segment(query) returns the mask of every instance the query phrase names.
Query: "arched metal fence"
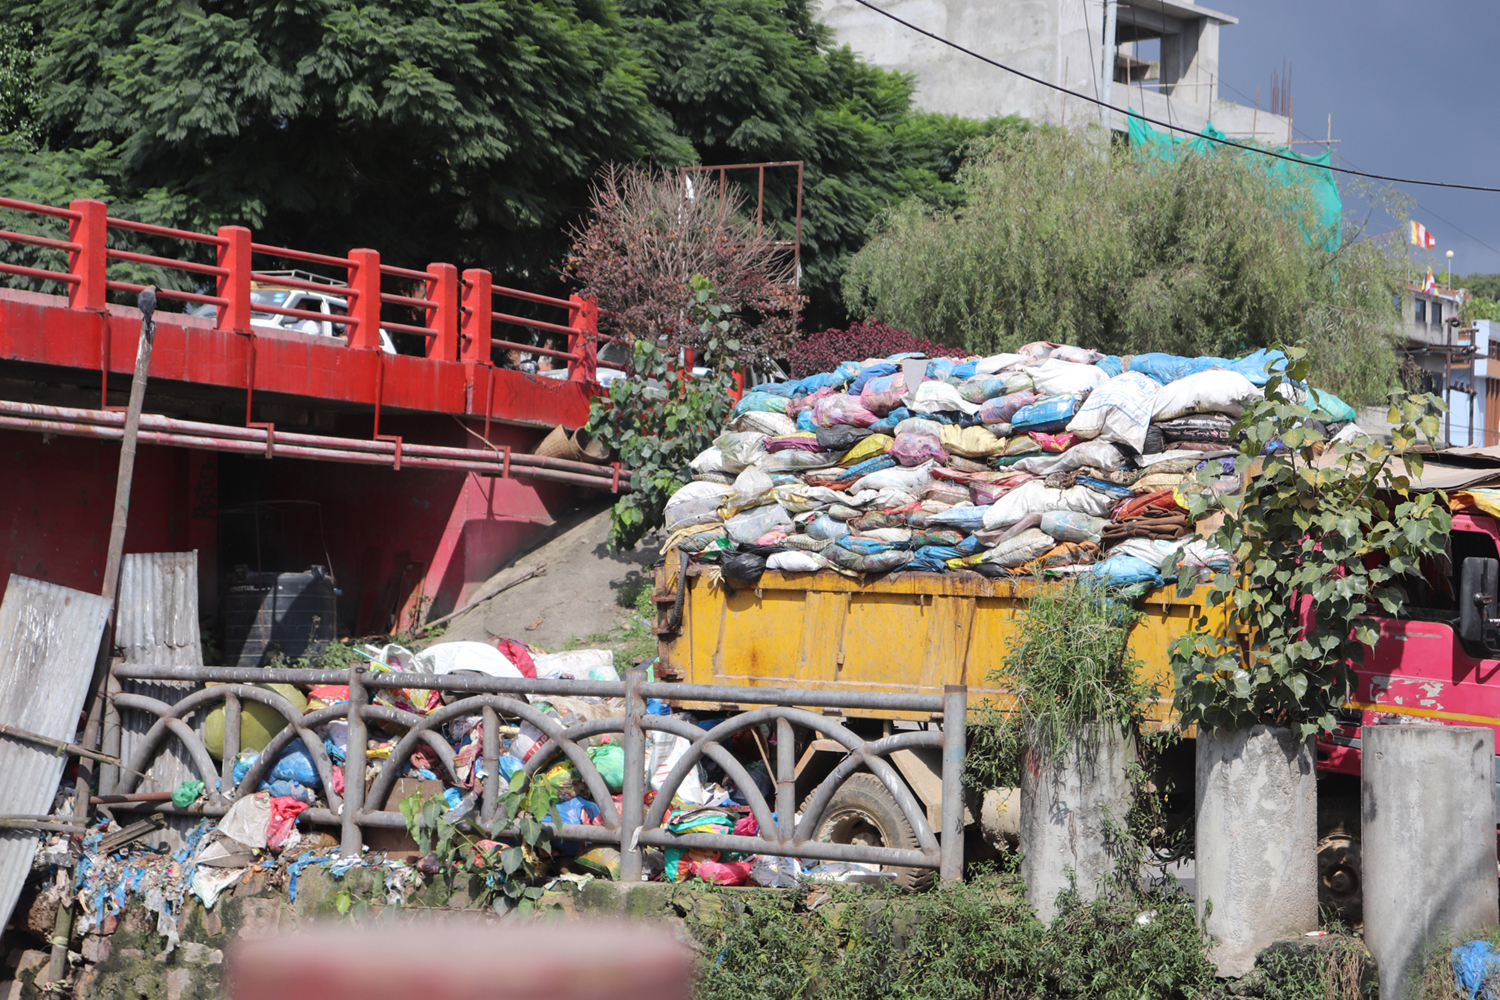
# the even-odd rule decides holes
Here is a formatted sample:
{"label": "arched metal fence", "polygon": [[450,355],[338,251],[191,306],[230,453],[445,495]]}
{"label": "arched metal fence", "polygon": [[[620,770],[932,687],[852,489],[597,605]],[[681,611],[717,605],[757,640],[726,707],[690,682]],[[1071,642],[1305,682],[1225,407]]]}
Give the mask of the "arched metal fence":
{"label": "arched metal fence", "polygon": [[[640,879],[643,848],[673,846],[821,860],[838,860],[938,869],[945,880],[962,877],[966,687],[949,685],[942,696],[651,683],[643,670],[629,670],[623,683],[373,672],[362,666],[345,671],[266,668],[119,666],[117,679],[203,681],[212,685],[172,704],[142,695],[113,691],[112,709],[144,711],[156,719],[121,768],[104,768],[101,793],[127,795],[174,736],[182,743],[211,793],[188,811],[160,803],[159,811],[222,815],[233,800],[258,788],[281,752],[300,737],[317,771],[326,804],[303,813],[310,822],[340,827],[342,852],[358,853],[368,827],[404,828],[405,820],[387,801],[413,751],[427,747],[450,782],[459,780],[453,752],[440,728],[453,719],[475,715],[482,718],[478,820],[486,828],[505,817],[499,765],[501,716],[528,722],[546,737],[524,766],[528,775],[565,756],[600,809],[599,825],[562,823],[551,835],[564,840],[619,844],[622,880]],[[818,818],[847,776],[867,769],[886,787],[917,837],[917,849],[813,841]],[[671,799],[696,764],[712,760],[743,792],[760,829],[757,836],[699,833],[675,834],[665,829]],[[926,813],[888,758],[893,751],[934,748],[942,752],[941,830],[931,830]],[[813,790],[800,822],[796,822],[796,727],[841,744],[847,754]],[[769,802],[725,743],[742,731],[768,722],[776,726],[775,796]],[[265,704],[286,720],[238,782],[232,780],[246,702]],[[868,741],[838,720],[839,711],[851,709],[928,713],[928,726]],[[624,698],[624,715],[566,724],[527,701],[529,696]],[[706,730],[680,717],[647,714],[646,699],[765,706],[737,713]],[[646,808],[647,736],[652,731],[684,738],[688,744]],[[304,714],[287,698],[258,684],[349,685],[349,701]],[[589,738],[617,733],[624,755],[624,777],[618,803],[587,752]],[[443,691],[453,700],[425,716],[370,702],[373,691],[396,688]],[[348,720],[342,795],[334,793],[334,764],[315,729],[337,720]],[[366,790],[369,727],[373,722],[404,731]],[[222,705],[225,711],[221,763],[217,764],[191,719]],[[106,751],[112,737],[106,723]]]}

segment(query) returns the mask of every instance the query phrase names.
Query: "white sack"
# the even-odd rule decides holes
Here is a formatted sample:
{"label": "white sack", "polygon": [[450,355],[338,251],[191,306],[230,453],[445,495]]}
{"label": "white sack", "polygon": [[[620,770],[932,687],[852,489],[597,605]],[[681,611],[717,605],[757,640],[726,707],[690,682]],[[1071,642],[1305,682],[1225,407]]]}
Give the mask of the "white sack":
{"label": "white sack", "polygon": [[1162,387],[1153,379],[1139,372],[1126,372],[1103,383],[1090,394],[1065,429],[1084,439],[1101,438],[1128,444],[1138,453],[1143,450],[1153,411],[1154,403]]}
{"label": "white sack", "polygon": [[1067,395],[1085,395],[1109,380],[1107,373],[1091,364],[1082,364],[1054,359],[1050,359],[1029,370],[1034,382],[1035,390],[1040,396]]}
{"label": "white sack", "polygon": [[1056,473],[1067,472],[1086,466],[1108,470],[1122,469],[1125,464],[1125,456],[1113,442],[1105,440],[1093,440],[1076,445],[1060,453],[1034,455],[1014,463],[1012,468],[1039,476],[1046,476]]}
{"label": "white sack", "polygon": [[1246,405],[1262,397],[1263,391],[1238,372],[1222,369],[1208,369],[1172,382],[1162,388],[1154,401],[1152,420],[1165,420],[1201,412],[1223,413],[1237,419],[1243,414]]}

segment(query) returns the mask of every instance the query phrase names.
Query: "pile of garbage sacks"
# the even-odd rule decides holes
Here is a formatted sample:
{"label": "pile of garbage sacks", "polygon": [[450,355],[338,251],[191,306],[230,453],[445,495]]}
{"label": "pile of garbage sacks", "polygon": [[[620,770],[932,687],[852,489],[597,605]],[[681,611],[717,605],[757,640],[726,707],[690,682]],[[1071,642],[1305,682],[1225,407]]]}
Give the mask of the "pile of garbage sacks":
{"label": "pile of garbage sacks", "polygon": [[[692,478],[666,504],[667,547],[719,565],[723,580],[734,586],[754,585],[766,569],[787,573],[831,571],[853,576],[901,571],[976,572],[988,577],[1091,575],[1113,585],[1159,585],[1182,570],[1206,578],[1229,564],[1229,555],[1211,544],[1215,520],[1189,523],[1187,496],[1205,488],[1218,496],[1243,490],[1232,427],[1287,360],[1279,351],[1261,350],[1239,359],[1148,354],[1121,357],[1046,341],[983,359],[931,358],[907,354],[842,364],[835,370],[794,381],[756,386],[737,402],[726,431],[691,463]],[[1353,424],[1357,412],[1334,395],[1286,380],[1280,389],[1309,407],[1331,438]]]}
{"label": "pile of garbage sacks", "polygon": [[[280,749],[251,793],[238,798],[192,855],[201,870],[193,889],[209,906],[217,888],[267,857],[306,851],[302,812],[329,803],[317,762],[303,737]],[[435,644],[417,653],[398,645],[352,647],[376,673],[419,675],[461,674],[571,681],[620,681],[611,649],[577,650],[549,654],[510,638],[491,643],[460,641]],[[477,712],[452,718],[438,730],[452,750],[452,770],[430,744],[420,744],[400,767],[402,779],[384,808],[395,809],[408,794],[443,798],[443,819],[456,825],[477,817],[484,780],[483,717]],[[670,848],[646,851],[647,876],[675,881],[699,879],[734,885],[790,886],[804,880],[851,881],[882,876],[878,866],[850,864],[801,865],[794,859]],[[760,834],[745,793],[713,761],[705,760],[679,784],[664,820],[665,829],[677,833]],[[560,755],[539,774],[556,795],[558,813],[565,824],[602,825],[600,806],[572,764]],[[241,747],[232,764],[234,783],[241,784],[286,720],[277,709],[247,699],[241,714]],[[599,843],[555,841],[551,860],[558,871],[618,878],[621,858],[615,838],[605,833]],[[548,736],[526,720],[500,715],[498,728],[501,789],[548,743]],[[576,695],[527,695],[531,704],[566,727],[592,720],[625,716],[624,699]],[[646,782],[648,807],[691,743],[685,737],[654,731],[647,734]],[[776,737],[770,726],[738,732],[729,748],[742,762],[762,797],[775,799],[774,783],[761,750]],[[467,695],[413,686],[372,689],[373,703],[424,717]],[[618,735],[603,734],[588,739],[586,752],[619,808],[626,759]],[[337,718],[311,728],[332,766],[326,779],[332,793],[343,795],[349,733],[347,719]],[[266,683],[305,715],[349,700],[347,685],[304,686]],[[407,731],[402,726],[372,722],[368,729],[366,782],[376,778]],[[204,720],[204,742],[211,756],[222,761],[224,753],[224,710],[220,706]],[[188,781],[174,792],[173,803],[184,809],[206,793],[203,781]],[[674,714],[668,704],[652,698],[646,707],[652,715]],[[724,719],[683,716],[705,730]]]}

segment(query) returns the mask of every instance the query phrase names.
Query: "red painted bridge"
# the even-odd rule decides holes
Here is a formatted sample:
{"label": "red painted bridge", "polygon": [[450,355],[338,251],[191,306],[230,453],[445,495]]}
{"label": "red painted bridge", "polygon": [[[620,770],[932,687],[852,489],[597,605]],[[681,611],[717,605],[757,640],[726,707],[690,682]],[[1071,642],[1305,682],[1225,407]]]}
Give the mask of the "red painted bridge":
{"label": "red painted bridge", "polygon": [[[112,218],[103,202],[78,199],[65,209],[0,198],[23,232],[0,229],[0,239],[56,261],[56,270],[0,260],[0,272],[67,295],[0,288],[0,449],[13,486],[0,499],[0,587],[12,572],[96,592],[101,584],[123,413],[140,333],[140,312],[109,299],[132,299],[142,286],[110,277],[124,265],[162,275],[158,298],[195,307],[195,314],[158,311],[126,552],[198,550],[202,610],[213,614],[224,574],[234,566],[289,571],[330,563],[341,590],[340,625],[358,633],[408,625],[420,607],[439,614],[463,601],[475,586],[578,500],[578,489],[620,490],[619,468],[532,455],[543,435],[556,425],[575,429],[587,419],[598,337],[596,307],[577,296],[564,300],[494,285],[490,272],[434,262],[422,270],[384,264],[377,249],[356,249],[339,257],[256,243],[249,229],[232,225],[206,235]],[[495,351],[520,350],[566,363],[565,378],[528,374],[494,364]],[[288,306],[298,290],[340,300],[336,315]],[[143,240],[183,248],[180,258],[128,250]],[[281,328],[277,320],[335,332],[331,337]],[[391,337],[422,353],[389,353]],[[317,275],[272,269],[291,265]]]}

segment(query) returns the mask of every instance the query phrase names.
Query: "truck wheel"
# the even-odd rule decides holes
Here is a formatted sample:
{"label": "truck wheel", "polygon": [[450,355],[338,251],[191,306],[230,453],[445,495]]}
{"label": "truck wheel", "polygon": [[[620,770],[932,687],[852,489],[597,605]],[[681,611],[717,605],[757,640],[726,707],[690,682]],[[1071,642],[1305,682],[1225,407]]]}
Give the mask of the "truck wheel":
{"label": "truck wheel", "polygon": [[[899,806],[879,778],[873,774],[864,772],[851,775],[834,793],[823,815],[814,827],[813,840],[820,842],[917,849],[919,845],[915,834]],[[921,891],[931,887],[937,873],[931,869],[883,866],[883,870],[896,873],[895,884],[910,891]],[[810,797],[803,804],[804,813],[811,804]]]}
{"label": "truck wheel", "polygon": [[1362,891],[1360,841],[1357,835],[1338,829],[1321,836],[1318,847],[1319,891],[1319,905],[1350,925],[1357,925],[1362,922]]}

